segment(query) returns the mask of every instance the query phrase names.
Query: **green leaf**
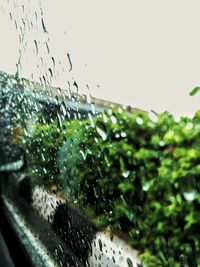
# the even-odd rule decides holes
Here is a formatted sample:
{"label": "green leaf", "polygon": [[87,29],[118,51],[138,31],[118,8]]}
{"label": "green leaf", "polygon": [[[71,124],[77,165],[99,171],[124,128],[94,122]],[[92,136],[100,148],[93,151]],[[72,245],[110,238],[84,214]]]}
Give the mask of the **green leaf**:
{"label": "green leaf", "polygon": [[195,94],[199,93],[200,89],[200,87],[196,87],[191,91],[190,91],[189,95],[192,96],[197,95]]}

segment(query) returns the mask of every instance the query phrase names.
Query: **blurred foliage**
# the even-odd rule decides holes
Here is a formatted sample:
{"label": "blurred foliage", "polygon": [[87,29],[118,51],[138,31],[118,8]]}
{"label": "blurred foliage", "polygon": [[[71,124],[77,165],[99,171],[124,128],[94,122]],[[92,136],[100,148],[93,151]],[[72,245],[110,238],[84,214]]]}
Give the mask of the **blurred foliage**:
{"label": "blurred foliage", "polygon": [[113,230],[127,235],[128,241],[132,246],[141,252],[141,259],[150,267],[156,266],[193,267],[200,266],[200,127],[200,111],[196,111],[194,118],[182,117],[177,122],[173,116],[166,112],[162,114],[139,112],[132,114],[120,109],[115,109],[83,121],[74,120],[70,122],[66,121],[60,126],[56,122],[48,125],[37,124],[34,132],[27,138],[28,174],[39,183],[49,185],[58,183],[65,189],[68,199],[78,204],[88,216],[92,217],[97,225],[102,226],[110,225]]}
{"label": "blurred foliage", "polygon": [[195,94],[199,93],[200,89],[200,87],[196,87],[191,91],[190,90],[189,95],[192,96],[197,95]]}

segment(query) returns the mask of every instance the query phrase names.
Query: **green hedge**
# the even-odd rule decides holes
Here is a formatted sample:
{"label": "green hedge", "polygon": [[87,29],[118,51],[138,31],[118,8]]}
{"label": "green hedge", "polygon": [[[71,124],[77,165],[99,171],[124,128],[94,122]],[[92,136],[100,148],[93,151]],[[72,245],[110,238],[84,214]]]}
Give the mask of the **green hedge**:
{"label": "green hedge", "polygon": [[153,118],[144,112],[129,113],[120,109],[115,109],[108,112],[81,122],[75,120],[70,122],[64,121],[61,128],[56,122],[48,125],[38,124],[34,132],[27,139],[26,147],[29,166],[27,172],[36,182],[48,186],[52,184],[59,183],[65,191],[68,198],[78,204],[97,225],[104,226],[109,225],[115,231],[124,233],[127,237],[130,244],[141,252],[141,257],[148,266],[176,267],[185,266],[195,267],[200,266],[200,140],[200,111],[196,112],[193,119],[183,117],[177,122],[172,115],[166,112],[161,114],[153,114]]}

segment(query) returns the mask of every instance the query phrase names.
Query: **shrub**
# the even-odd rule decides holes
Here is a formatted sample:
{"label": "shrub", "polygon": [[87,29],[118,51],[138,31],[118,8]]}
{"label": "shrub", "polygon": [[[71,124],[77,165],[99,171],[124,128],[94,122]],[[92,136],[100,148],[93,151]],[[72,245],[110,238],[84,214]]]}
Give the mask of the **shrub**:
{"label": "shrub", "polygon": [[141,257],[148,266],[173,266],[177,267],[184,266],[196,266],[200,263],[199,259],[200,247],[200,160],[200,114],[198,110],[193,119],[183,117],[177,122],[170,113],[154,114],[154,119],[144,112],[129,113],[120,109],[116,109],[81,122],[75,120],[70,122],[64,121],[60,128],[56,122],[48,125],[37,125],[34,133],[27,141],[27,151],[34,151],[28,154],[28,174],[39,183],[49,185],[53,183],[58,183],[65,189],[68,199],[77,203],[84,210],[86,215],[92,217],[96,224],[102,226],[110,225],[113,230],[126,234],[130,244],[141,252]]}

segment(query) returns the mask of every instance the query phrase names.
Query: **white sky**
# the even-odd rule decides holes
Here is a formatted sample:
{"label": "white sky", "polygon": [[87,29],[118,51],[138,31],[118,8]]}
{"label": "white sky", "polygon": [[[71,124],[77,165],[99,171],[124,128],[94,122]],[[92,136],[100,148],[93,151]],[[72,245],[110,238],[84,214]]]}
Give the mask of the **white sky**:
{"label": "white sky", "polygon": [[[49,35],[50,56],[46,55],[41,45],[39,50],[40,56],[44,58],[47,65],[50,57],[54,56],[56,60],[60,60],[64,70],[57,79],[55,84],[67,86],[67,80],[75,79],[83,92],[88,83],[91,94],[97,97],[110,100],[124,104],[128,104],[148,110],[153,109],[157,111],[168,110],[176,115],[183,114],[191,114],[200,107],[200,96],[189,97],[188,92],[200,83],[200,18],[199,14],[200,0],[145,0],[59,0],[43,0],[44,19]],[[8,10],[20,18],[22,14],[14,6],[8,5],[6,0],[2,0],[2,8],[0,12],[0,69],[10,72],[14,72],[19,49],[17,35],[13,23],[9,21]],[[37,58],[28,51],[23,59],[23,75],[29,77],[31,72],[36,73]],[[28,47],[34,48],[32,39],[42,40],[41,44],[45,42],[45,38],[38,29],[26,35]],[[29,15],[34,17],[34,8],[38,9],[37,1],[32,1]],[[68,70],[67,53],[71,55],[73,69],[69,74]],[[25,7],[29,1],[21,0],[16,3],[23,2]]]}

